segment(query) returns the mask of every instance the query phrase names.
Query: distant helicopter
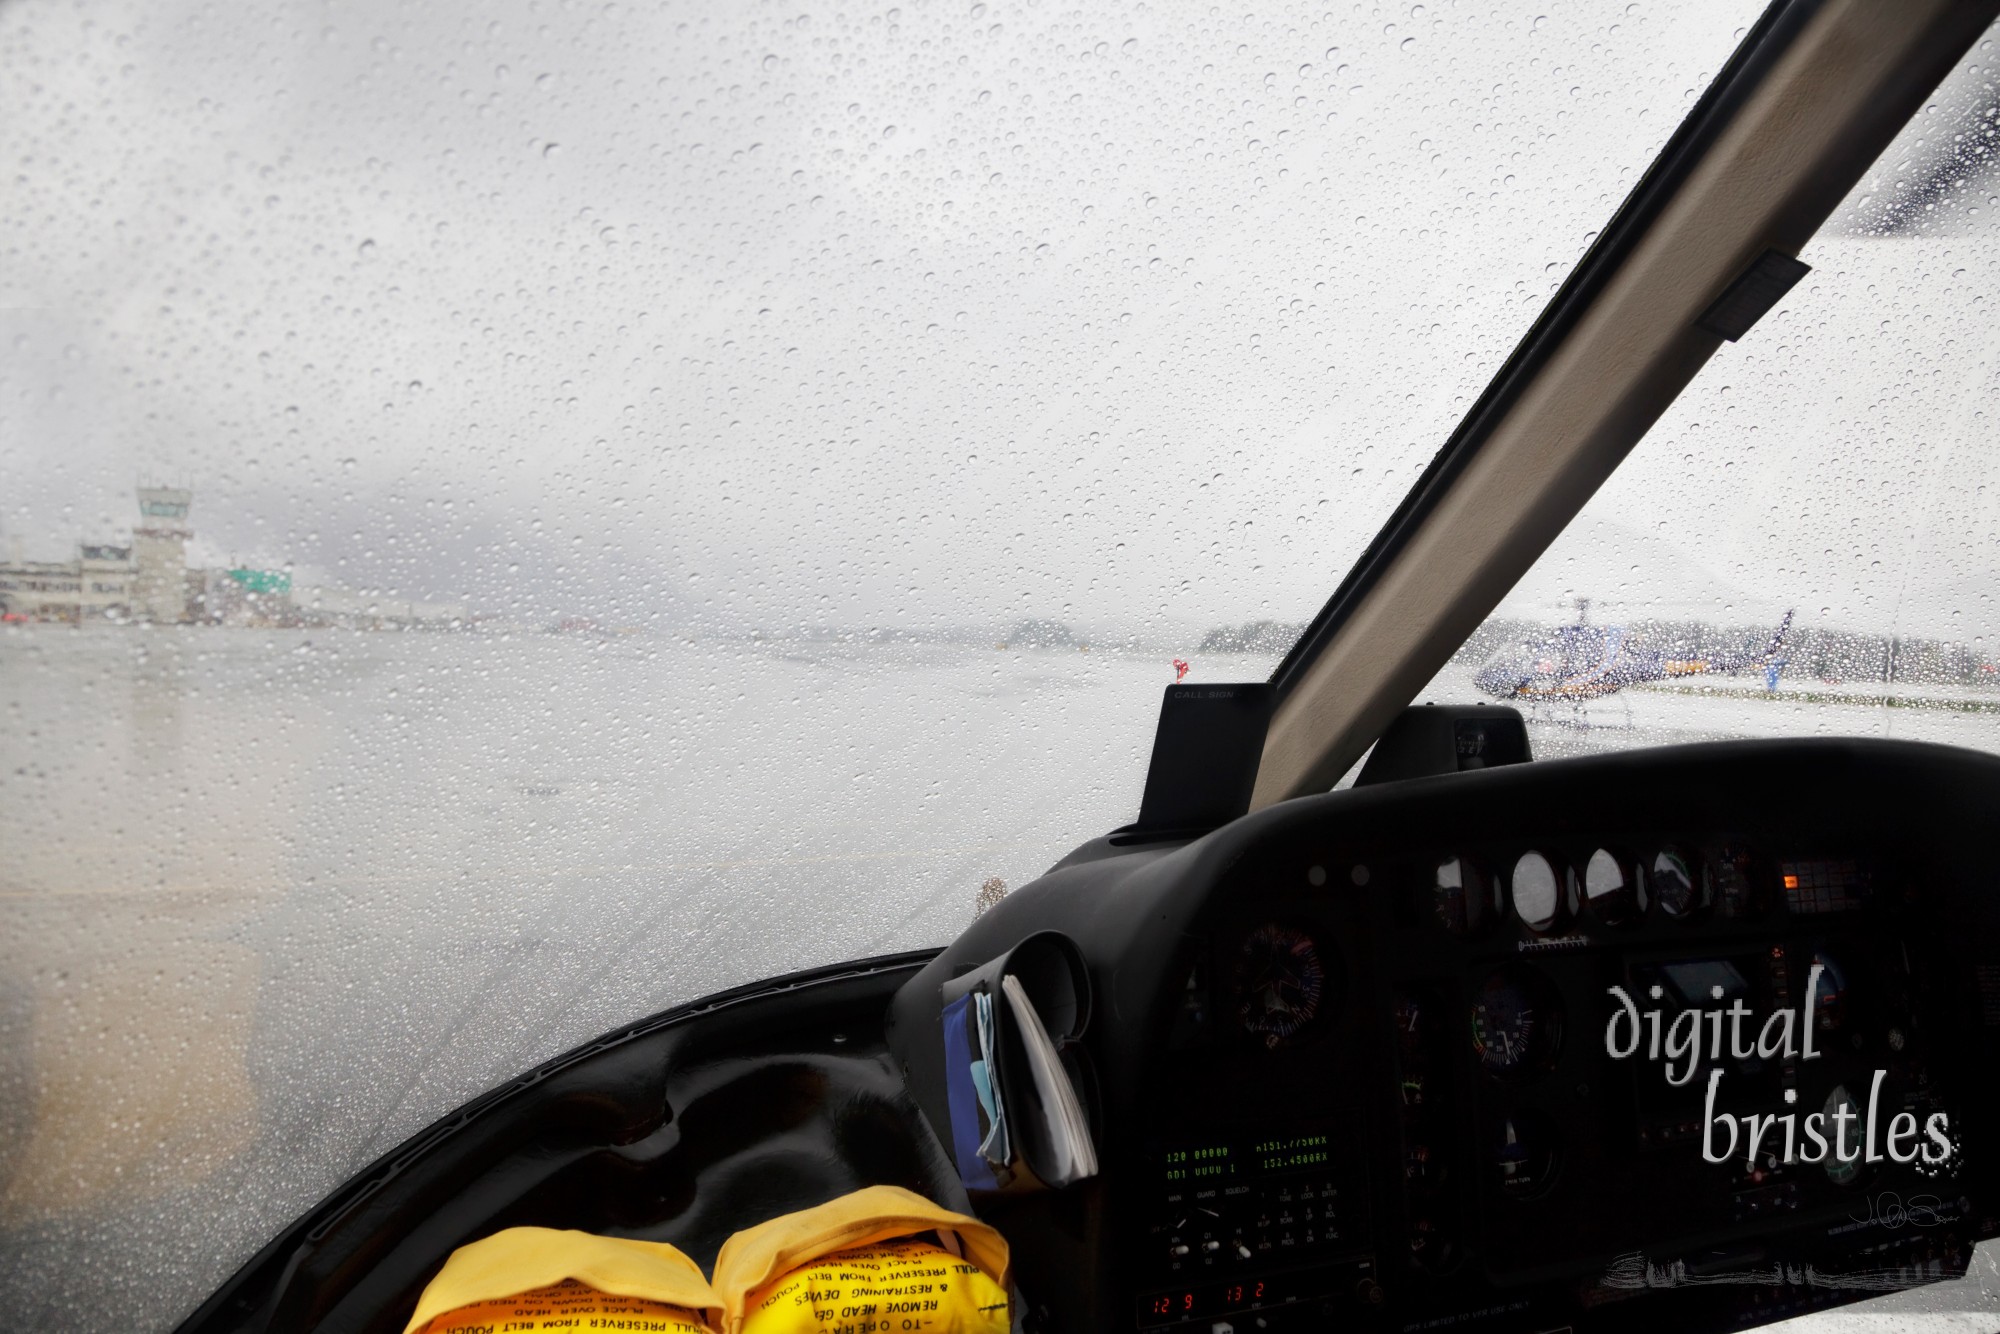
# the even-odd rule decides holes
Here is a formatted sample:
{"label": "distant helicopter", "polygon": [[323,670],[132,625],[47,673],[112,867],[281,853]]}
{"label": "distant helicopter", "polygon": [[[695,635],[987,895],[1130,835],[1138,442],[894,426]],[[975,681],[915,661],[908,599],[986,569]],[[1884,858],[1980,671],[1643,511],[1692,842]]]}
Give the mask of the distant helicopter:
{"label": "distant helicopter", "polygon": [[1731,675],[1761,669],[1767,691],[1775,691],[1786,660],[1782,652],[1794,611],[1787,610],[1763,650],[1684,658],[1634,642],[1624,626],[1588,624],[1589,599],[1578,599],[1578,621],[1496,655],[1474,675],[1475,685],[1484,693],[1505,700],[1580,702],[1599,698],[1633,684],[1694,675]]}

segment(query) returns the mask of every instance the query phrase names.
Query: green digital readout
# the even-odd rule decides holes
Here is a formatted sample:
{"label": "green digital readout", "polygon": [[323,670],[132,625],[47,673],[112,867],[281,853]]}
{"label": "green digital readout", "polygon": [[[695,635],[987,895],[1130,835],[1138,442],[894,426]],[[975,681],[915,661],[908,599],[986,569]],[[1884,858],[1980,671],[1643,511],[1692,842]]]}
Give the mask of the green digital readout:
{"label": "green digital readout", "polygon": [[1331,1162],[1330,1138],[1325,1134],[1296,1136],[1258,1141],[1255,1146],[1256,1170],[1261,1174],[1302,1170],[1325,1165]]}
{"label": "green digital readout", "polygon": [[1325,1133],[1280,1136],[1166,1149],[1156,1154],[1164,1183],[1195,1183],[1225,1179],[1241,1179],[1309,1171],[1332,1164],[1332,1137]]}
{"label": "green digital readout", "polygon": [[1233,1176],[1236,1168],[1233,1146],[1223,1144],[1171,1150],[1164,1153],[1161,1158],[1165,1180],[1173,1182]]}

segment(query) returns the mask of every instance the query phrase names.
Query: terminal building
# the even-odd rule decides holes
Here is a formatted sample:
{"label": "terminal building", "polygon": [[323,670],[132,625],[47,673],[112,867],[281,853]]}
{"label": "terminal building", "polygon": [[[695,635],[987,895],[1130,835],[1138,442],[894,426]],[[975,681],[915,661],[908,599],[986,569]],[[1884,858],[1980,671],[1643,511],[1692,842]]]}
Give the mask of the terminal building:
{"label": "terminal building", "polygon": [[142,486],[137,490],[140,518],[129,545],[80,541],[73,558],[64,562],[14,559],[0,561],[0,615],[13,620],[80,622],[89,620],[181,622],[189,619],[189,583],[185,551],[192,534],[186,523],[193,496],[184,488]]}
{"label": "terminal building", "polygon": [[190,569],[185,551],[194,534],[187,523],[193,495],[188,488],[141,485],[137,491],[139,518],[128,545],[81,541],[68,561],[0,561],[0,614],[9,620],[56,622],[287,624],[295,622],[288,573],[249,569]]}
{"label": "terminal building", "polygon": [[91,622],[260,626],[339,626],[370,630],[459,628],[469,624],[464,603],[419,601],[330,588],[303,589],[296,599],[289,572],[249,568],[190,568],[187,562],[192,491],[183,487],[142,485],[137,488],[138,517],[128,545],[81,541],[69,561],[0,560],[0,620],[75,623]]}

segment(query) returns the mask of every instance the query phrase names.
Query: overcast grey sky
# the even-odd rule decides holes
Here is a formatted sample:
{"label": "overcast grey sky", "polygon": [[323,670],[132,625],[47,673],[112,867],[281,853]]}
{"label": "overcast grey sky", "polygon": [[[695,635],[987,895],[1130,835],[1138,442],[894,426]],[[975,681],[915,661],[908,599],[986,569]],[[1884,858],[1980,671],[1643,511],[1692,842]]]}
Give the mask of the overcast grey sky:
{"label": "overcast grey sky", "polygon": [[[128,525],[136,474],[193,484],[201,557],[297,565],[307,577],[480,602],[672,619],[700,607],[740,624],[957,622],[1035,614],[1128,629],[1310,614],[1401,495],[1754,18],[1753,3],[1236,7],[1171,4],[284,4],[265,7],[20,1],[0,7],[4,366],[0,366],[0,534],[42,554]],[[1879,620],[1882,575],[1827,534],[1777,544],[1681,460],[1741,450],[1750,403],[1824,411],[1796,339],[1780,353],[1764,332],[1723,356],[1790,386],[1679,420],[1642,449],[1640,510],[1603,509],[1518,598],[1704,596],[1632,584],[1629,554],[1755,594],[1777,579]],[[1862,287],[1877,279],[1864,252],[1900,246],[1896,282],[1971,267],[1990,240],[1843,238]],[[1764,495],[1731,483],[1734,500],[1767,517],[1795,493],[1802,446],[1767,422],[1752,461]],[[1823,352],[1881,321],[1853,302],[1809,324]],[[1898,526],[1920,526],[1936,492],[1918,487],[1895,499]],[[1878,458],[1859,438],[1843,445],[1854,471]]]}

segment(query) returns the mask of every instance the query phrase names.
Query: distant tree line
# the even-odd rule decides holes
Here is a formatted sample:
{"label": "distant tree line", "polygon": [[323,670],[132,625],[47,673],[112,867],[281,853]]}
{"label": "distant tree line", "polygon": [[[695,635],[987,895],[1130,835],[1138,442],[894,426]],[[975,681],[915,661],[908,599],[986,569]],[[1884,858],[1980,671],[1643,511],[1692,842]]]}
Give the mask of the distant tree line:
{"label": "distant tree line", "polygon": [[[1888,636],[1794,625],[1782,648],[1786,676],[1825,681],[1953,685],[1976,684],[2000,685],[1991,653],[1964,643],[1912,636]],[[1666,652],[1669,656],[1692,658],[1763,652],[1775,628],[1774,624],[1721,626],[1693,620],[1637,620],[1623,623],[1633,644]],[[1485,622],[1454,655],[1454,662],[1483,663],[1502,650],[1544,640],[1558,627],[1524,620],[1498,619]]]}
{"label": "distant tree line", "polygon": [[[1787,677],[1805,680],[1950,685],[2000,685],[1992,654],[1972,645],[1924,637],[1879,635],[1793,626],[1783,647]],[[1652,620],[1622,622],[1625,633],[1637,647],[1662,650],[1671,657],[1719,657],[1745,653],[1760,654],[1768,644],[1776,624],[1718,626],[1701,620]],[[994,644],[995,631],[980,626],[942,625],[917,628],[809,626],[752,637],[860,644],[925,643]],[[1305,630],[1305,623],[1261,619],[1209,629],[1198,644],[1198,653],[1280,655],[1289,651]],[[1527,620],[1502,618],[1485,621],[1454,654],[1453,662],[1477,665],[1505,650],[1546,640],[1559,626]],[[1015,649],[1081,649],[1087,641],[1070,626],[1054,619],[1020,620],[999,635],[998,645]]]}
{"label": "distant tree line", "polygon": [[1257,620],[1238,625],[1217,627],[1207,632],[1196,651],[1206,653],[1255,653],[1280,655],[1288,651],[1304,632],[1305,624],[1270,620]]}
{"label": "distant tree line", "polygon": [[1069,625],[1053,620],[1033,619],[1019,622],[1008,632],[1004,642],[1015,648],[1079,648],[1079,641]]}

